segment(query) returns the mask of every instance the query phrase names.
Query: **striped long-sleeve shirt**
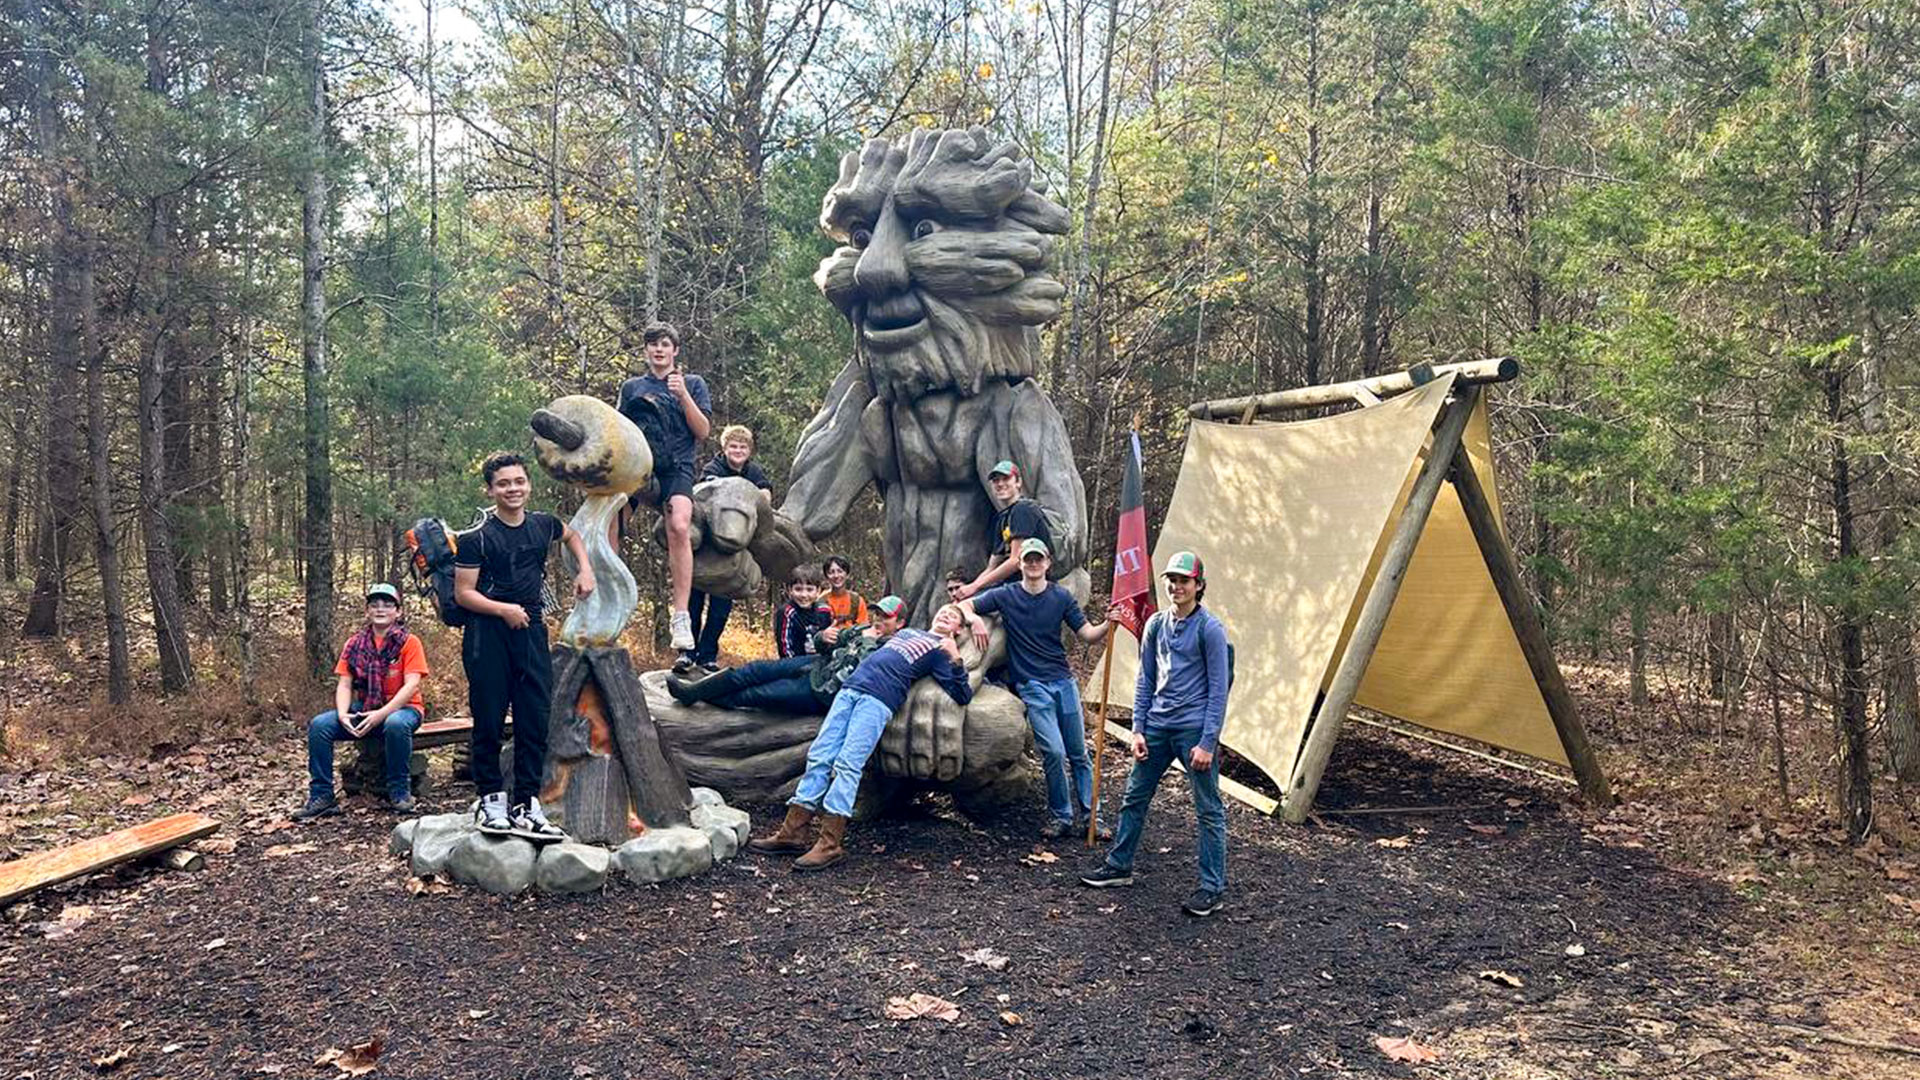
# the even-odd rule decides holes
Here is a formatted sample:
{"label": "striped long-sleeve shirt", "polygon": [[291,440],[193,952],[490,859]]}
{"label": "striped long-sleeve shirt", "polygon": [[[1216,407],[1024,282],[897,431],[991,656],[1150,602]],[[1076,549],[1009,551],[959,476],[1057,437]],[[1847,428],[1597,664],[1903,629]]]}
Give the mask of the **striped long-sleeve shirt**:
{"label": "striped long-sleeve shirt", "polygon": [[897,633],[865,660],[843,685],[843,689],[865,693],[886,703],[890,710],[899,710],[913,683],[923,676],[931,675],[955,702],[963,705],[970,702],[973,692],[964,670],[952,660],[942,648],[940,636],[925,631],[906,629]]}

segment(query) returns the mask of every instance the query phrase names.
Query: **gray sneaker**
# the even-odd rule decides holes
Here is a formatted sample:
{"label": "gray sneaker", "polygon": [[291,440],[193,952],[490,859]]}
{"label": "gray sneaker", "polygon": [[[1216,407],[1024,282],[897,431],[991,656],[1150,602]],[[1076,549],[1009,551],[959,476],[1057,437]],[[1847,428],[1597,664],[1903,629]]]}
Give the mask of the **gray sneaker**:
{"label": "gray sneaker", "polygon": [[473,814],[476,825],[481,832],[491,835],[510,835],[513,830],[508,814],[505,792],[494,792],[480,798],[474,805]]}
{"label": "gray sneaker", "polygon": [[510,818],[512,834],[538,843],[568,840],[567,834],[547,819],[536,798],[530,798],[529,803],[514,807]]}
{"label": "gray sneaker", "polygon": [[338,815],[341,811],[335,796],[329,795],[322,797],[310,796],[303,807],[291,814],[290,819],[296,822],[308,822],[323,817]]}

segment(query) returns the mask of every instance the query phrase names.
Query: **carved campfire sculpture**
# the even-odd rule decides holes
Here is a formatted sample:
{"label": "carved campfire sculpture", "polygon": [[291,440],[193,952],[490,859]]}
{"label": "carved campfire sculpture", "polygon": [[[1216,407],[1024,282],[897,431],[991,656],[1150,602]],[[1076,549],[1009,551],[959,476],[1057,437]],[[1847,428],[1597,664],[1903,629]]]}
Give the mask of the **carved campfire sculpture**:
{"label": "carved campfire sculpture", "polygon": [[628,653],[616,643],[637,604],[637,583],[609,541],[609,525],[629,496],[651,478],[652,457],[640,430],[606,403],[587,396],[567,396],[534,413],[530,421],[539,463],[557,480],[581,488],[588,495],[570,525],[582,536],[597,585],[594,592],[574,606],[563,626],[557,647],[548,750],[541,799],[559,808],[569,833],[579,841],[616,846],[648,830],[689,825],[693,798],[681,763],[662,741]]}

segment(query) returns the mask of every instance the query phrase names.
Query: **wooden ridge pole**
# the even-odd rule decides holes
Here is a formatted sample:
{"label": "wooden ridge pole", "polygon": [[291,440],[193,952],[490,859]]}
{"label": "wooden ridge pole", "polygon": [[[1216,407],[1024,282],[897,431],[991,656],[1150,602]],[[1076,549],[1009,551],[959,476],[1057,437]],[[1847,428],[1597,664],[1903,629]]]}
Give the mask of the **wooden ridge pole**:
{"label": "wooden ridge pole", "polygon": [[[1120,629],[1116,626],[1108,631],[1104,652],[1102,685],[1096,720],[1095,748],[1090,799],[1092,805],[1088,823],[1086,846],[1090,849],[1095,846],[1101,811],[1100,794],[1102,758],[1105,739],[1101,734],[1106,730],[1114,642]],[[1135,707],[1140,707],[1136,700]]]}
{"label": "wooden ridge pole", "polygon": [[1456,387],[1510,381],[1519,375],[1519,362],[1509,356],[1445,365],[1422,364],[1402,371],[1359,380],[1305,387],[1257,395],[1193,403],[1189,408],[1189,415],[1200,420],[1237,419],[1244,424],[1257,415],[1277,413],[1306,408],[1353,404],[1356,400],[1365,402],[1365,395],[1384,398],[1408,392],[1448,374],[1454,375]]}
{"label": "wooden ridge pole", "polygon": [[1578,709],[1557,663],[1532,598],[1521,579],[1516,562],[1464,444],[1453,452],[1451,479],[1488,570],[1572,767],[1583,797],[1593,806],[1612,806],[1610,786],[1589,743]]}
{"label": "wooden ridge pole", "polygon": [[1421,534],[1462,439],[1465,428],[1479,394],[1477,384],[1456,387],[1455,400],[1443,406],[1429,452],[1399,518],[1348,643],[1287,784],[1281,808],[1285,820],[1296,823],[1305,821],[1343,721],[1380,639]]}

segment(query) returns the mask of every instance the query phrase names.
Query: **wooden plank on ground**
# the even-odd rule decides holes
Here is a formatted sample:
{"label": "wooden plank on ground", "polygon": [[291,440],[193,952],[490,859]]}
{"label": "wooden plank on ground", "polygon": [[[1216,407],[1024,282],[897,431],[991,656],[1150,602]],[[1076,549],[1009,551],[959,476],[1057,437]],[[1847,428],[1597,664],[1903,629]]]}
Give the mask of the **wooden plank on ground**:
{"label": "wooden plank on ground", "polygon": [[463,718],[461,719],[445,719],[426,722],[416,729],[414,738],[459,732],[464,733],[470,731],[472,727],[472,720]]}
{"label": "wooden plank on ground", "polygon": [[198,814],[188,813],[157,819],[116,832],[0,864],[0,907],[37,890],[127,861],[160,852],[214,833],[221,826],[217,820]]}
{"label": "wooden plank on ground", "polygon": [[[1221,792],[1249,805],[1263,814],[1272,815],[1279,806],[1278,801],[1256,790],[1222,775],[1219,782]],[[1130,748],[1132,744],[1132,733],[1130,729],[1110,720],[1106,724],[1107,733]],[[1186,764],[1176,760],[1175,766],[1185,772]]]}

